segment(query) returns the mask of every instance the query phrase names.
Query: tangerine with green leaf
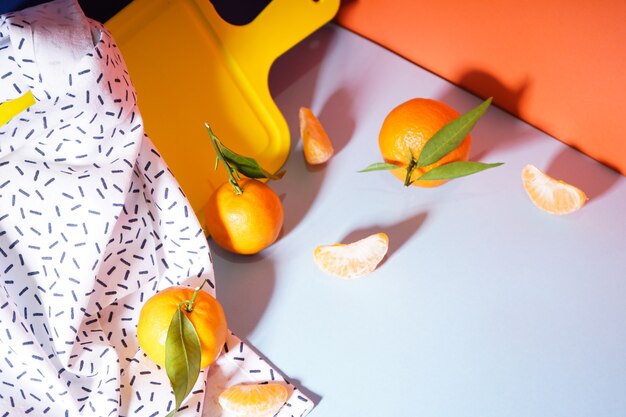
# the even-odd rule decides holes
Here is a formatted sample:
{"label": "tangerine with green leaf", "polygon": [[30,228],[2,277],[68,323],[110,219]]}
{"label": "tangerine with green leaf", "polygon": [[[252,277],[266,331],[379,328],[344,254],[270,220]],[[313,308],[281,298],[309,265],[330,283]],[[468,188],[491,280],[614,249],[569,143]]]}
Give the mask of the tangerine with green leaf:
{"label": "tangerine with green leaf", "polygon": [[416,98],[405,102],[391,110],[383,122],[379,135],[379,147],[385,162],[372,164],[359,172],[389,170],[407,186],[434,187],[441,185],[450,179],[470,175],[503,164],[499,163],[488,164],[480,162],[468,161],[471,144],[470,131],[485,112],[491,103],[491,98],[462,115],[444,103],[432,99]]}
{"label": "tangerine with green leaf", "polygon": [[[211,237],[219,246],[233,253],[248,255],[256,254],[272,244],[276,241],[283,226],[284,218],[284,210],[281,201],[271,188],[256,178],[280,179],[285,172],[273,174],[268,173],[252,158],[240,155],[225,147],[214,134],[210,127],[206,125],[213,146],[216,152],[217,162],[221,162],[226,169],[230,180],[222,184],[213,191],[205,207],[205,220],[206,228]],[[240,173],[247,177],[241,178]]]}
{"label": "tangerine with green leaf", "polygon": [[[406,177],[406,169],[409,164],[410,155],[418,159],[426,143],[447,123],[461,116],[458,112],[444,103],[436,100],[423,98],[416,98],[405,102],[391,110],[384,120],[379,135],[379,145],[384,161],[401,167],[390,172],[403,182]],[[412,185],[423,187],[434,187],[444,184],[446,180],[414,180],[419,176],[439,166],[449,162],[468,160],[472,140],[469,134],[464,138],[459,146],[434,163],[423,167],[415,168],[411,177]]]}
{"label": "tangerine with green leaf", "polygon": [[138,341],[145,354],[159,366],[166,367],[166,343],[171,322],[177,310],[181,311],[189,320],[195,329],[200,343],[200,350],[201,354],[200,367],[205,368],[215,361],[226,341],[228,330],[226,318],[221,304],[211,295],[204,291],[182,286],[173,286],[159,292],[147,300],[141,310],[137,330]]}

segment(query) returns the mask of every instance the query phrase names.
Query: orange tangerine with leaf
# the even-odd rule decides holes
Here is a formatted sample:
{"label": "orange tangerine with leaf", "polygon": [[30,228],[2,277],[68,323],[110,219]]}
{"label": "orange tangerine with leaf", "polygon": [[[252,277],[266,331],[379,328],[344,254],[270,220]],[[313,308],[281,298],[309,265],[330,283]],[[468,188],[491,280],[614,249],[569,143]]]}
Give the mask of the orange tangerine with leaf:
{"label": "orange tangerine with leaf", "polygon": [[[436,100],[423,98],[416,98],[405,102],[391,110],[384,120],[379,135],[379,145],[381,154],[385,162],[401,167],[390,172],[401,181],[406,181],[407,169],[411,157],[418,159],[425,145],[445,124],[459,117],[459,113],[444,103]],[[468,160],[472,141],[471,137],[468,133],[456,148],[434,163],[423,167],[415,168],[410,177],[412,181],[411,185],[423,187],[434,187],[444,184],[445,180],[414,180],[419,176],[447,162],[464,161]]]}
{"label": "orange tangerine with leaf", "polygon": [[[281,200],[268,185],[256,178],[280,179],[285,172],[271,174],[266,171],[252,158],[236,154],[221,143],[207,124],[206,126],[216,153],[217,161],[222,163],[226,169],[229,176],[229,181],[224,183],[213,191],[205,207],[205,222],[207,230],[212,239],[221,247],[233,253],[249,255],[258,253],[276,241],[283,226],[284,218],[284,211]],[[246,177],[241,178],[240,173]]]}
{"label": "orange tangerine with leaf", "polygon": [[407,101],[392,109],[383,121],[378,139],[380,151],[385,162],[372,164],[359,172],[382,170],[390,170],[394,176],[403,181],[405,186],[436,187],[451,179],[470,175],[502,164],[468,161],[472,139],[469,133],[476,123],[483,115],[491,103],[491,97],[462,115],[444,103],[433,99],[423,98],[416,98]]}
{"label": "orange tangerine with leaf", "polygon": [[[177,310],[181,311],[192,324],[199,339],[201,357],[200,364],[201,369],[209,366],[219,355],[227,337],[228,330],[226,318],[221,304],[211,295],[204,291],[182,286],[173,286],[159,292],[147,300],[141,310],[137,330],[138,341],[142,349],[151,360],[162,367],[166,366],[166,345],[169,329],[173,318]],[[191,305],[187,303],[194,299]]]}

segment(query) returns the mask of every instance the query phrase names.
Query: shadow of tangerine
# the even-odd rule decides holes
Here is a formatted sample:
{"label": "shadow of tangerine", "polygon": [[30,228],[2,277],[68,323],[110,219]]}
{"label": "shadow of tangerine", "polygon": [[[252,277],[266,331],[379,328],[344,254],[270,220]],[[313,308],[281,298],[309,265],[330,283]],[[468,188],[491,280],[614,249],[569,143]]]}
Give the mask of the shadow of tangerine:
{"label": "shadow of tangerine", "polygon": [[[346,146],[353,135],[356,125],[352,111],[353,103],[352,97],[347,89],[342,87],[336,90],[326,101],[318,116],[320,122],[326,131],[333,146],[336,156]],[[331,163],[332,159],[327,163]]]}
{"label": "shadow of tangerine", "polygon": [[323,26],[304,40],[295,45],[275,60],[270,70],[268,83],[271,94],[275,99],[296,82],[305,78],[313,81],[298,88],[298,96],[301,101],[295,109],[295,114],[297,114],[299,106],[310,106],[316,87],[317,77],[321,63],[324,59],[327,51],[333,41],[335,32],[327,26]]}
{"label": "shadow of tangerine", "polygon": [[222,303],[230,329],[240,337],[250,334],[256,327],[264,313],[271,299],[275,285],[275,269],[272,261],[262,253],[254,255],[240,255],[229,252],[217,245],[213,240],[209,238],[210,249],[212,255],[216,286],[217,299]]}
{"label": "shadow of tangerine", "polygon": [[[286,173],[282,180],[273,182],[271,186],[277,194],[281,195],[285,212],[285,219],[280,238],[287,236],[301,221],[312,206],[324,181],[327,167],[333,159],[319,166],[309,166],[304,159],[300,138],[298,114],[300,107],[310,107],[314,112],[319,111],[320,121],[324,126],[334,147],[341,149],[345,144],[353,128],[353,124],[347,129],[332,117],[331,111],[342,111],[347,121],[348,95],[341,90],[333,94],[326,102],[321,110],[311,108],[317,86],[320,66],[334,37],[334,31],[327,27],[322,28],[278,57],[270,69],[269,83],[270,92],[289,127],[291,139],[290,153],[284,166]],[[297,88],[293,88],[294,84],[298,84]]]}
{"label": "shadow of tangerine", "polygon": [[351,243],[376,233],[382,232],[386,233],[389,238],[389,248],[387,253],[381,262],[378,267],[379,268],[386,263],[388,259],[392,257],[412,236],[414,236],[424,223],[429,214],[425,211],[422,211],[396,223],[383,225],[378,224],[368,227],[355,230],[346,235],[341,241],[341,243]]}
{"label": "shadow of tangerine", "polygon": [[605,193],[615,184],[620,177],[620,174],[611,168],[596,161],[590,157],[575,149],[570,147],[566,147],[552,160],[544,172],[555,179],[562,180],[582,190],[586,194],[589,199],[588,204],[593,202],[593,200]]}
{"label": "shadow of tangerine", "polygon": [[[493,97],[492,107],[495,106],[521,120],[520,115],[523,109],[524,96],[530,87],[530,81],[525,79],[513,87],[506,84],[493,75],[481,70],[469,70],[460,77],[459,85],[471,93],[483,98]],[[512,124],[509,118],[495,117],[489,112],[493,111],[489,108],[485,115],[476,125],[472,131],[472,147],[470,153],[470,160],[479,161],[495,149],[504,146],[516,146],[521,144],[521,139],[531,132],[523,123]],[[475,105],[473,98],[468,97],[466,92],[461,91],[455,86],[440,96],[439,100],[451,106],[461,114],[469,110]],[[489,119],[489,124],[484,122]]]}
{"label": "shadow of tangerine", "polygon": [[459,81],[459,85],[465,89],[481,97],[487,98],[491,96],[494,97],[494,104],[519,118],[522,118],[523,105],[522,105],[524,97],[530,85],[530,81],[526,78],[513,87],[506,84],[491,74],[485,71],[474,69],[466,72],[462,75]]}

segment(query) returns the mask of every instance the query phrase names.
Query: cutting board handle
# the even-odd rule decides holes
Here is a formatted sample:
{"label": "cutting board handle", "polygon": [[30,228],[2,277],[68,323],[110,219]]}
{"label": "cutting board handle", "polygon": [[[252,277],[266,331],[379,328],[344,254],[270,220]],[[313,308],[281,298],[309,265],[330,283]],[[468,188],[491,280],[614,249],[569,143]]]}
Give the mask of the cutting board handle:
{"label": "cutting board handle", "polygon": [[247,29],[251,31],[251,38],[259,41],[258,49],[266,49],[267,53],[274,59],[282,54],[333,18],[337,12],[340,0],[274,0],[248,25]]}
{"label": "cutting board handle", "polygon": [[250,78],[261,77],[266,77],[274,60],[309,35],[331,20],[335,15],[339,7],[340,0],[272,0],[265,8],[253,21],[246,25],[233,25],[221,19],[211,4],[207,4],[205,12],[215,33],[227,52],[233,57],[241,69]]}

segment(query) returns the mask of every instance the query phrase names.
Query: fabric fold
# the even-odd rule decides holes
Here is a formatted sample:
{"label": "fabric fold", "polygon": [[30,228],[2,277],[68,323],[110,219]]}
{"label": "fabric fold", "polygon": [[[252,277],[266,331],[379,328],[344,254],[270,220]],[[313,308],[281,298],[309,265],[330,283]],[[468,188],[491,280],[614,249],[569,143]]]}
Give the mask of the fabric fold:
{"label": "fabric fold", "polygon": [[[58,0],[0,17],[0,102],[13,99],[30,90],[36,98],[35,104],[0,128],[0,327],[0,407],[6,416],[44,415],[59,416],[164,416],[175,406],[165,371],[150,361],[138,347],[136,325],[142,303],[161,289],[174,285],[198,286],[208,280],[207,291],[214,295],[215,280],[207,241],[193,210],[168,167],[144,131],[134,89],[122,57],[106,27],[85,17],[75,0]],[[206,389],[208,371],[204,371],[177,416],[200,416],[207,400]],[[304,415],[311,407],[300,409],[282,415]]]}

